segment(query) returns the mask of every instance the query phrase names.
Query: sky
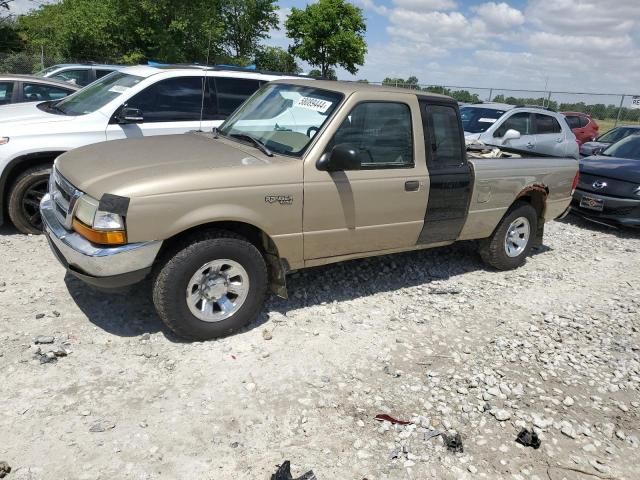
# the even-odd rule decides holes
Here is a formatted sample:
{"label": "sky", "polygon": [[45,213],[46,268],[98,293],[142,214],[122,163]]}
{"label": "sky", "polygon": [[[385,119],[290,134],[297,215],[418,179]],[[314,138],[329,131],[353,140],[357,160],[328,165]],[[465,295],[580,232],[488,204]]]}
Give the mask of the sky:
{"label": "sky", "polygon": [[[640,0],[509,0],[500,2],[476,0],[350,0],[362,9],[366,19],[368,51],[364,64],[355,77],[338,68],[339,79],[364,79],[380,81],[387,77],[402,77],[415,76],[424,84],[566,91],[640,94]],[[292,7],[303,8],[315,0],[279,0],[281,25]],[[290,43],[283,29],[272,32],[268,44],[286,48]],[[48,0],[15,0],[14,7],[19,13]]]}

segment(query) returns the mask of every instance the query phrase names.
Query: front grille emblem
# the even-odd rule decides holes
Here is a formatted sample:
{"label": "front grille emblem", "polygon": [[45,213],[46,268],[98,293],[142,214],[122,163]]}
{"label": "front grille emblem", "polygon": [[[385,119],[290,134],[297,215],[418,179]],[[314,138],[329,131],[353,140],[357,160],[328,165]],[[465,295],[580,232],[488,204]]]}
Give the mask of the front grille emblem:
{"label": "front grille emblem", "polygon": [[597,190],[601,190],[607,187],[607,183],[603,181],[597,180],[599,181],[595,181],[592,185],[593,188]]}

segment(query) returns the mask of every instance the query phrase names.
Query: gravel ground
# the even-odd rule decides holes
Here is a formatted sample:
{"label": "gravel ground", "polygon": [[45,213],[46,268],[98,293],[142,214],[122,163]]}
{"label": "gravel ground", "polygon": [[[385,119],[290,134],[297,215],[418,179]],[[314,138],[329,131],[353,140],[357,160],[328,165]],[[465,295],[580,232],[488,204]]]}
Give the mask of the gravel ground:
{"label": "gravel ground", "polygon": [[[294,478],[312,469],[319,480],[490,478],[536,479],[639,478],[640,463],[640,233],[609,230],[573,219],[548,225],[545,245],[516,272],[486,271],[470,242],[435,250],[351,262],[295,273],[289,280],[290,301],[272,299],[261,319],[242,333],[216,342],[183,344],[162,327],[151,306],[147,285],[119,295],[96,292],[67,276],[51,255],[44,239],[0,231],[0,369],[2,392],[0,403],[0,458],[13,468],[7,479],[267,479],[284,460],[291,460]],[[542,444],[537,450],[514,441],[523,428],[535,430]],[[459,432],[464,452],[454,453],[446,449],[441,432],[450,440]],[[411,423],[402,426],[374,420],[382,413]]]}

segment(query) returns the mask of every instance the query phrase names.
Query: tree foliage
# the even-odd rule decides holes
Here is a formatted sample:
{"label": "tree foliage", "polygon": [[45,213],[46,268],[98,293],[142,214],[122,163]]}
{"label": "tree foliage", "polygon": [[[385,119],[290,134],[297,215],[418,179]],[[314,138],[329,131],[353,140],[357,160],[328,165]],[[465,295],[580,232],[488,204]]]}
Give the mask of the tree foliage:
{"label": "tree foliage", "polygon": [[306,61],[311,65],[319,68],[322,77],[328,77],[330,69],[340,66],[352,74],[356,73],[359,66],[363,65],[367,48],[364,36],[366,29],[365,20],[361,9],[343,0],[321,0],[303,9],[293,8],[285,24],[288,36],[294,44],[288,48],[292,54]]}
{"label": "tree foliage", "polygon": [[98,60],[127,63],[136,63],[151,59],[164,62],[179,63],[229,61],[241,57],[245,62],[256,53],[259,42],[276,23],[275,6],[276,0],[147,0],[63,0],[58,3],[45,5],[30,13],[19,18],[18,25],[20,33],[28,47],[45,47],[48,53],[81,60]]}
{"label": "tree foliage", "polygon": [[256,67],[260,70],[264,70],[277,72],[297,74],[301,71],[293,56],[284,49],[277,47],[266,47],[259,50],[255,57],[255,61]]}

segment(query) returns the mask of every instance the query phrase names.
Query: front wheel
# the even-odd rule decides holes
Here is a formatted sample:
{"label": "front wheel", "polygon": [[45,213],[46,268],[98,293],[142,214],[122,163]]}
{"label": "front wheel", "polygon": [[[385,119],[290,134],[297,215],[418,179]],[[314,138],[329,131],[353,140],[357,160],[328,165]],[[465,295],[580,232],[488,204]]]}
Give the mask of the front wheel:
{"label": "front wheel", "polygon": [[38,234],[42,233],[43,224],[39,208],[41,200],[47,191],[49,178],[51,171],[50,166],[38,166],[29,169],[20,174],[11,187],[8,198],[8,212],[11,220],[16,229],[22,233],[29,234]]}
{"label": "front wheel", "polygon": [[480,241],[480,255],[486,264],[499,270],[511,270],[523,265],[532,247],[534,236],[537,230],[537,212],[530,204],[523,202],[517,202],[509,211],[500,222],[491,237]]}
{"label": "front wheel", "polygon": [[195,238],[190,243],[167,258],[156,273],[153,284],[153,300],[159,316],[168,327],[179,336],[188,340],[201,341],[231,334],[256,319],[263,306],[268,286],[268,275],[266,263],[259,250],[252,244],[243,238],[227,232],[213,232]]}

